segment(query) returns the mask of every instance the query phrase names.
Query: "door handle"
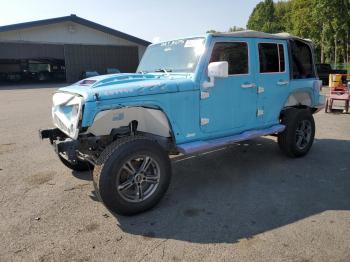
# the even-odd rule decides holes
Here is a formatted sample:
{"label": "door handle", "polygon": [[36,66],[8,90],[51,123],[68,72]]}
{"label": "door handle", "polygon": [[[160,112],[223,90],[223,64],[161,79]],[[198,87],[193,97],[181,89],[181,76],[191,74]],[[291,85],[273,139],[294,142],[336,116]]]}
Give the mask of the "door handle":
{"label": "door handle", "polygon": [[289,83],[289,81],[283,80],[279,80],[277,83],[277,85],[282,86],[290,84]]}
{"label": "door handle", "polygon": [[256,88],[256,84],[252,83],[245,83],[241,85],[241,88],[247,88],[245,89],[250,88]]}

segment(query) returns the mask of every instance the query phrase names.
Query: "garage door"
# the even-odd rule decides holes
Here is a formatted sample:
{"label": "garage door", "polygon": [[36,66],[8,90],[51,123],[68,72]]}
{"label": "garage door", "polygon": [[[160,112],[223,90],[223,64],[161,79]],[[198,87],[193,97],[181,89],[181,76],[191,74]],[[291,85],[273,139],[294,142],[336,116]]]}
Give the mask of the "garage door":
{"label": "garage door", "polygon": [[48,59],[46,58],[55,59],[64,59],[64,50],[63,45],[49,44],[40,44],[18,43],[0,43],[0,59]]}
{"label": "garage door", "polygon": [[139,60],[138,59],[138,48],[131,46],[103,46],[81,45],[65,45],[64,48],[65,63],[66,69],[66,78],[68,82],[74,82],[79,80],[83,71],[96,71],[101,74],[105,74],[107,68],[116,68],[123,72],[135,72],[137,68]]}

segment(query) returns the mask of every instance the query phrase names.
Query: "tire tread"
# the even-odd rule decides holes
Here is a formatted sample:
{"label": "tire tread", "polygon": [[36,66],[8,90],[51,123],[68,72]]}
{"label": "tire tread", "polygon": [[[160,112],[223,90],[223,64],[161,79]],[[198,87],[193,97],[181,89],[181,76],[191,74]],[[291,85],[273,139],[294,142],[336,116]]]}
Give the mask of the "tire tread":
{"label": "tire tread", "polygon": [[[107,162],[113,154],[120,149],[126,151],[120,148],[130,143],[130,145],[134,142],[140,140],[147,140],[153,143],[158,143],[153,140],[143,135],[136,135],[134,136],[129,136],[121,138],[116,140],[106,147],[97,160],[96,163],[93,174],[93,184],[95,188],[95,192],[97,197],[105,204],[105,206],[113,212],[123,215],[132,215],[146,210],[149,208],[143,208],[139,210],[132,210],[132,208],[123,207],[118,210],[112,209],[104,202],[100,192],[101,188],[100,189],[101,183],[101,179],[105,179],[103,177],[101,178],[102,173],[107,172],[104,169],[106,164],[108,163],[108,168],[110,168],[110,162]],[[169,175],[166,185],[160,192],[165,193],[168,187],[170,180],[171,174],[170,161],[167,155],[168,161],[166,165],[166,170],[168,171]],[[160,199],[160,197],[157,197],[153,204],[148,204],[148,206],[152,206],[156,204]]]}
{"label": "tire tread", "polygon": [[[307,109],[290,108],[285,111],[282,120],[282,124],[286,125],[286,129],[278,135],[278,144],[282,152],[288,156],[293,158],[305,156],[309,151],[311,147],[313,142],[315,129],[314,120],[311,112]],[[306,148],[306,150],[302,151],[297,150],[295,146],[294,135],[295,135],[294,131],[296,127],[297,121],[299,117],[304,117],[310,118],[313,126],[313,132],[311,140],[311,145]]]}

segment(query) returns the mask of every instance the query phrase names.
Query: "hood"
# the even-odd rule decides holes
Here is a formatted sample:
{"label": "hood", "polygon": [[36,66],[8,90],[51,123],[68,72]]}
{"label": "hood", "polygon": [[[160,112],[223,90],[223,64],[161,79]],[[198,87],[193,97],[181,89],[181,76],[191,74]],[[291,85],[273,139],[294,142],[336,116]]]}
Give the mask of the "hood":
{"label": "hood", "polygon": [[120,98],[124,97],[141,96],[156,94],[176,92],[193,90],[194,86],[191,74],[170,73],[170,74],[158,73],[152,74],[123,74],[105,75],[88,78],[66,87],[58,89],[58,92],[64,92],[75,93],[83,96],[85,101],[93,101],[97,99],[99,100]]}

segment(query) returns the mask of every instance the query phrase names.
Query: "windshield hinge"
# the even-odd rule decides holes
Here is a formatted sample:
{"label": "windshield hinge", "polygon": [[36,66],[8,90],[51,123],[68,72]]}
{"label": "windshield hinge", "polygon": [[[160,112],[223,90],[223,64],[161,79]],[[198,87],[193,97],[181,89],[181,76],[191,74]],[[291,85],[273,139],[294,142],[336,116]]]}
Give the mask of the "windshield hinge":
{"label": "windshield hinge", "polygon": [[258,109],[257,112],[257,117],[260,117],[264,115],[264,110],[262,109]]}
{"label": "windshield hinge", "polygon": [[201,118],[201,126],[208,125],[209,123],[209,118]]}
{"label": "windshield hinge", "polygon": [[210,97],[210,93],[208,92],[202,91],[201,94],[201,98],[202,100],[206,99]]}
{"label": "windshield hinge", "polygon": [[260,87],[260,85],[257,90],[258,94],[264,93],[265,91],[264,87]]}

